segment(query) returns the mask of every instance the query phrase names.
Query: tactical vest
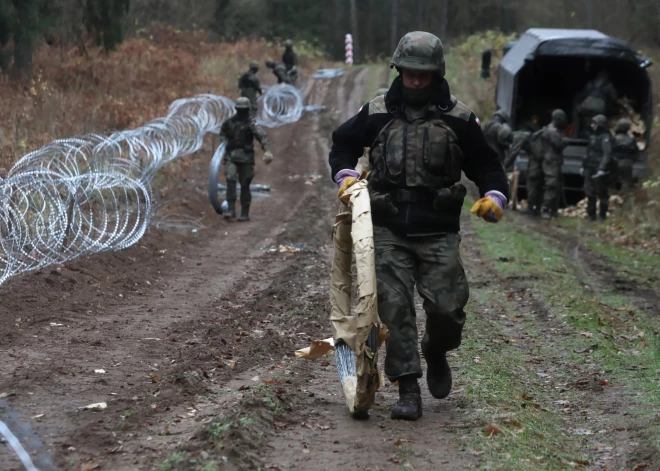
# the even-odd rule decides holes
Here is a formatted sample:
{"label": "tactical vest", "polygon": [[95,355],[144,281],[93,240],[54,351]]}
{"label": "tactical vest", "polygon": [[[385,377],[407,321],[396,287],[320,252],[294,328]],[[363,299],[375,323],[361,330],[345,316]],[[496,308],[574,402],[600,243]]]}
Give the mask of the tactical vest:
{"label": "tactical vest", "polygon": [[241,162],[247,162],[254,158],[254,135],[249,121],[240,121],[235,118],[231,118],[225,131],[227,142],[227,154],[232,162],[238,163]]}
{"label": "tactical vest", "polygon": [[591,170],[595,170],[599,167],[601,159],[604,155],[603,146],[603,140],[606,138],[611,138],[610,132],[604,131],[600,131],[600,132],[593,134],[589,137],[589,142],[587,152],[587,156],[584,162],[584,167]]}
{"label": "tactical vest", "polygon": [[458,145],[458,138],[452,129],[439,117],[440,113],[436,112],[434,117],[418,124],[411,124],[401,117],[395,116],[381,131],[371,147],[370,158],[372,169],[367,179],[374,190],[389,190],[410,188],[431,189],[448,188],[461,180],[462,153]]}

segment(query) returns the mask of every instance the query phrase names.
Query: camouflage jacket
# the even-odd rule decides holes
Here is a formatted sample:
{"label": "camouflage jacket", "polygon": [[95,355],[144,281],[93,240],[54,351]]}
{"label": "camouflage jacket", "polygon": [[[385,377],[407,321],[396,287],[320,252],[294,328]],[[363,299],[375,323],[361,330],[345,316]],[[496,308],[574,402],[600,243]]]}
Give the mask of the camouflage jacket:
{"label": "camouflage jacket", "polygon": [[587,152],[587,156],[584,162],[583,167],[586,169],[594,171],[596,170],[607,171],[612,161],[612,137],[609,131],[603,130],[602,129],[590,136]]}
{"label": "camouflage jacket", "polygon": [[262,90],[260,82],[257,76],[251,71],[247,71],[240,77],[238,85],[241,92],[241,97],[247,97],[251,102],[255,107],[257,98],[261,94]]}
{"label": "camouflage jacket", "polygon": [[[482,196],[489,190],[496,190],[508,197],[509,189],[507,180],[496,153],[487,143],[477,118],[470,109],[451,95],[447,82],[443,79],[435,89],[425,119],[442,120],[456,136],[456,143],[462,154],[461,169],[469,179],[476,183]],[[338,172],[345,169],[355,169],[359,159],[364,153],[364,148],[371,148],[384,128],[396,118],[399,119],[404,109],[401,78],[399,77],[393,83],[387,95],[378,97],[362,107],[358,114],[340,126],[332,135],[333,144],[329,157],[333,180]],[[435,211],[429,201],[421,201],[414,204],[406,204],[401,207],[397,216],[383,221],[373,218],[375,225],[385,225],[395,231],[408,234],[419,233],[456,232],[460,229],[460,208],[444,212]],[[419,194],[432,192],[434,188],[421,188]],[[409,171],[404,165],[404,173]]]}
{"label": "camouflage jacket", "polygon": [[252,118],[246,120],[240,119],[235,115],[224,122],[221,128],[220,137],[227,141],[227,161],[231,161],[237,163],[254,163],[254,139],[256,138],[265,152],[269,149],[269,145],[266,133]]}
{"label": "camouflage jacket", "polygon": [[287,72],[291,70],[293,67],[297,66],[298,61],[297,58],[297,54],[292,50],[294,49],[286,49],[282,57],[282,62],[284,63]]}
{"label": "camouflage jacket", "polygon": [[286,66],[281,62],[277,62],[273,70],[273,74],[278,78],[278,85],[283,83],[287,84],[291,84],[291,80],[287,72]]}
{"label": "camouflage jacket", "polygon": [[623,133],[617,133],[614,138],[612,148],[613,157],[618,161],[625,160],[637,161],[639,156],[639,150],[635,138]]}

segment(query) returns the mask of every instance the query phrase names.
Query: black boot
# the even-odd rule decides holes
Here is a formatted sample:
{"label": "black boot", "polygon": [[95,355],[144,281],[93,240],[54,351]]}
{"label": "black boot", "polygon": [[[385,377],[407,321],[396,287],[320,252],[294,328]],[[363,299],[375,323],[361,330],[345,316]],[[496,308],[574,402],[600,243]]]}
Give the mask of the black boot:
{"label": "black boot", "polygon": [[400,420],[415,421],[422,417],[422,408],[421,391],[417,381],[417,378],[411,375],[407,375],[399,378],[399,398],[391,413],[391,418],[395,420]]}
{"label": "black boot", "polygon": [[242,204],[241,207],[241,215],[238,219],[239,222],[245,222],[250,220],[249,217],[249,211],[250,205],[248,204]]}
{"label": "black boot", "polygon": [[452,379],[451,370],[447,360],[446,351],[434,358],[426,357],[427,365],[427,382],[431,395],[437,399],[442,399],[447,397],[451,391],[452,385]]}
{"label": "black boot", "polygon": [[228,202],[228,210],[224,216],[225,219],[229,221],[233,221],[236,219],[235,202]]}
{"label": "black boot", "polygon": [[609,207],[609,202],[606,202],[603,200],[600,201],[599,212],[599,216],[600,220],[606,220]]}

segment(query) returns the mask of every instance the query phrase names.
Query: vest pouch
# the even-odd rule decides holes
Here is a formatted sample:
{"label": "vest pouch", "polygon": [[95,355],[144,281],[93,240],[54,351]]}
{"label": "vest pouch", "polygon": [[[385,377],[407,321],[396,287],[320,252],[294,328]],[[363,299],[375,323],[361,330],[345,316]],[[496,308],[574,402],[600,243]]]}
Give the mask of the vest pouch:
{"label": "vest pouch", "polygon": [[465,186],[459,183],[447,188],[445,188],[438,190],[433,202],[433,207],[435,211],[441,212],[456,211],[456,210],[460,211],[467,193]]}
{"label": "vest pouch", "polygon": [[431,126],[424,129],[424,155],[425,167],[430,174],[436,177],[441,177],[446,184],[450,185],[460,180],[461,176],[461,167],[462,153],[457,144],[457,137],[451,128],[443,120],[434,120]]}
{"label": "vest pouch", "polygon": [[250,159],[249,158],[248,154],[246,153],[244,149],[235,149],[231,151],[230,150],[228,160],[233,163],[248,163]]}

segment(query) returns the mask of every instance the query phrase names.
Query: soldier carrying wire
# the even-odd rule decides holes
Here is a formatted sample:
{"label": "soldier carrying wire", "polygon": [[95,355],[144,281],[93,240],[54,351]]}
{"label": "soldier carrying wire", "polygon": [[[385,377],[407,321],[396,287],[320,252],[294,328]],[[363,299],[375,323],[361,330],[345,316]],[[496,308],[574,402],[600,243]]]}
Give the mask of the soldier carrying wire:
{"label": "soldier carrying wire", "polygon": [[478,186],[481,197],[471,211],[489,222],[499,222],[507,202],[508,182],[495,152],[486,142],[477,118],[470,109],[451,95],[445,76],[445,62],[441,40],[428,32],[411,32],[402,37],[389,65],[400,72],[385,96],[379,96],[364,106],[358,114],[340,126],[333,134],[333,143],[329,158],[333,178],[339,188],[339,197],[360,177],[355,168],[366,147],[370,148],[370,172],[367,178],[371,201],[374,234],[379,316],[389,329],[384,372],[392,382],[398,381],[400,398],[392,410],[392,419],[417,420],[422,416],[421,394],[418,379],[423,376],[419,352],[414,294],[415,287],[424,300],[426,315],[426,329],[421,348],[427,364],[427,381],[430,392],[436,398],[445,398],[451,391],[452,379],[446,353],[460,346],[465,317],[464,308],[468,300],[468,285],[459,254],[461,210],[467,189],[459,183],[462,171]]}
{"label": "soldier carrying wire", "polygon": [[250,189],[250,184],[255,174],[254,138],[258,140],[265,153],[263,159],[266,164],[270,164],[273,160],[266,134],[250,115],[250,102],[248,98],[242,97],[237,99],[235,106],[236,114],[222,124],[220,138],[227,141],[227,155],[225,159],[225,174],[227,182],[226,198],[228,205],[228,212],[225,216],[226,219],[232,221],[236,219],[235,205],[237,193],[237,183],[241,184],[241,214],[237,221],[249,221],[249,213],[252,197]]}

